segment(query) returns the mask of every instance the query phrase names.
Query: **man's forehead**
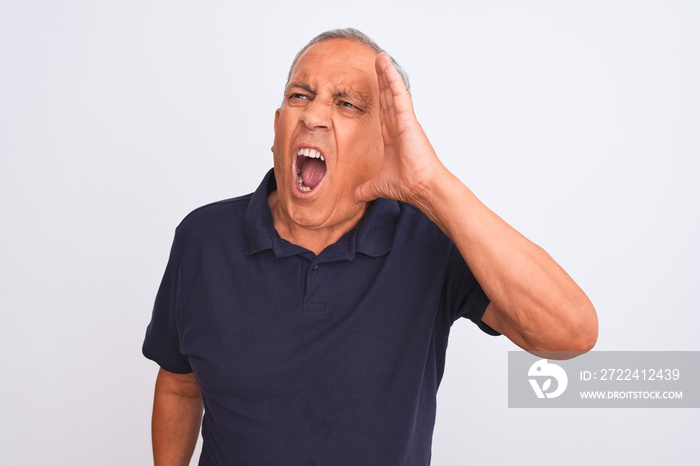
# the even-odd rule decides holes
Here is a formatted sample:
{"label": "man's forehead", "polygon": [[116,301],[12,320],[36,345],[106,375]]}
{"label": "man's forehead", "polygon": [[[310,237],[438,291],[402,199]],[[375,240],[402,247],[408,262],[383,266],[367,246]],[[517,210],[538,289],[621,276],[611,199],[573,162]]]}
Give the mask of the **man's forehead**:
{"label": "man's forehead", "polygon": [[377,52],[367,45],[353,40],[335,38],[326,40],[312,45],[301,55],[292,70],[290,77],[290,83],[300,80],[309,80],[318,77],[332,78],[338,81],[354,81],[368,78],[376,80],[376,72],[374,64]]}

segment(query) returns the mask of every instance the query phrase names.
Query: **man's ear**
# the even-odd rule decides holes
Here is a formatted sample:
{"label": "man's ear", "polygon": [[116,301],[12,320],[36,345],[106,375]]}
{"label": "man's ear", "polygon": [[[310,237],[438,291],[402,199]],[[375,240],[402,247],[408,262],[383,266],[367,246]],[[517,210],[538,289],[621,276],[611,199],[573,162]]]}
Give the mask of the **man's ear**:
{"label": "man's ear", "polygon": [[275,112],[274,120],[273,125],[274,132],[273,141],[273,145],[271,146],[271,150],[274,155],[274,140],[276,140],[276,134],[279,120],[280,116],[281,109],[277,108]]}
{"label": "man's ear", "polygon": [[270,147],[270,149],[274,155],[275,151],[275,142],[277,139],[277,124],[279,123],[280,119],[280,113],[281,109],[278,108],[275,112],[275,120],[272,126],[274,130],[274,135],[272,138],[272,147]]}

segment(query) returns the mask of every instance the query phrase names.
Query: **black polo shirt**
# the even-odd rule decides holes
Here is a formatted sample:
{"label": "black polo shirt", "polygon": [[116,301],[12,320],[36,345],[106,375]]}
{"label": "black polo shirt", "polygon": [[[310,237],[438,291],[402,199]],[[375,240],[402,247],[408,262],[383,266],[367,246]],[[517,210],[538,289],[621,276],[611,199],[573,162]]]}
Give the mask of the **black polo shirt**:
{"label": "black polo shirt", "polygon": [[202,391],[205,408],[201,465],[429,465],[437,392],[443,373],[449,328],[458,317],[468,317],[488,333],[495,333],[479,321],[489,301],[451,241],[422,212],[407,204],[384,199],[374,201],[356,228],[318,255],[281,239],[274,228],[266,197],[277,187],[271,170],[255,193],[197,208],[179,225],[143,347],[143,353],[166,370],[178,373],[194,372]]}

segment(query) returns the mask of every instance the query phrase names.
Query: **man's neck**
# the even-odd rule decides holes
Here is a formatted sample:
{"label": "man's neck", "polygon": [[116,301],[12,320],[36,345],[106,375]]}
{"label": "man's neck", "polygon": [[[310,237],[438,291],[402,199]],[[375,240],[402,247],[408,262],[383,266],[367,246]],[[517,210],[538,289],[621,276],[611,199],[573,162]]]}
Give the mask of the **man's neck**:
{"label": "man's neck", "polygon": [[281,238],[291,243],[304,248],[318,255],[329,246],[337,242],[344,235],[355,227],[365,213],[366,209],[359,209],[357,215],[353,216],[342,222],[327,226],[311,227],[303,225],[297,223],[285,213],[280,203],[277,195],[277,191],[273,191],[268,197],[268,201],[273,221],[273,226]]}

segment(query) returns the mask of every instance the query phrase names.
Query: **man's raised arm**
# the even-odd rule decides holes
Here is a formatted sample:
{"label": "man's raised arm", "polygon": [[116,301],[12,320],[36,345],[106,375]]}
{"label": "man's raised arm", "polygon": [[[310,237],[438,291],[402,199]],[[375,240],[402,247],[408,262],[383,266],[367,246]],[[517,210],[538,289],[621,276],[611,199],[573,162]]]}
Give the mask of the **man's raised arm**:
{"label": "man's raised arm", "polygon": [[376,64],[379,83],[384,154],[383,164],[379,175],[358,188],[355,194],[356,202],[365,202],[381,197],[405,201],[419,208],[453,240],[491,302],[482,318],[483,322],[504,335],[525,350],[548,357],[570,357],[591,350],[597,339],[598,328],[596,312],[589,299],[568,274],[542,249],[524,237],[489,209],[456,177],[441,163],[415,116],[410,96],[388,56],[383,53],[377,56]]}

